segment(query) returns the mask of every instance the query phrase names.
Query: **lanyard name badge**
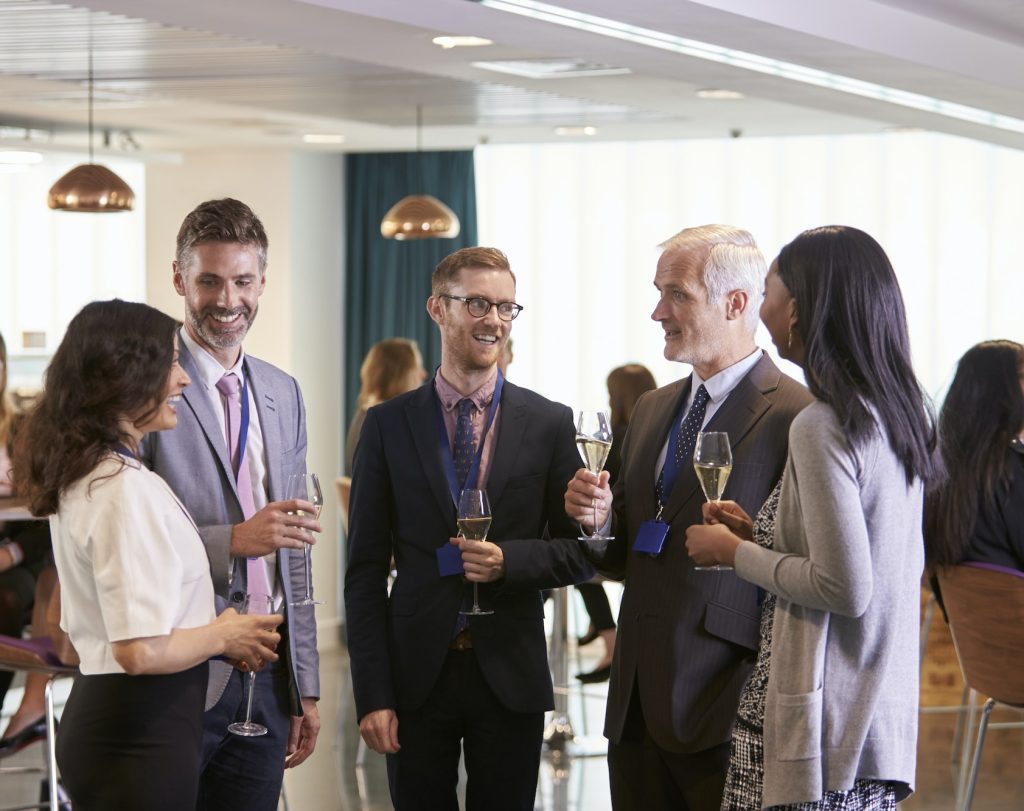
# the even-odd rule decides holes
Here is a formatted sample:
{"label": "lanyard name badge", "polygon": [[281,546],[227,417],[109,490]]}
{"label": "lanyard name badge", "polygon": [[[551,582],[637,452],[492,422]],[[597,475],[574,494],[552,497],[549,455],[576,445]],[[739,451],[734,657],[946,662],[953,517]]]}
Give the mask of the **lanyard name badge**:
{"label": "lanyard name badge", "polygon": [[674,421],[669,437],[665,462],[661,473],[662,485],[658,511],[655,518],[641,523],[632,551],[644,553],[657,557],[661,552],[670,526],[660,518],[679,473],[679,464],[675,452],[684,416],[680,413]]}
{"label": "lanyard name badge", "polygon": [[[459,487],[442,406],[435,393],[439,452],[453,502],[457,509],[461,493]],[[478,481],[484,443],[496,415],[503,387],[503,376],[498,369],[494,393],[488,411],[488,415],[480,437],[474,459],[466,478],[465,488],[474,488]],[[464,573],[460,549],[451,543],[447,543],[437,549],[436,553],[439,573],[442,577]]]}

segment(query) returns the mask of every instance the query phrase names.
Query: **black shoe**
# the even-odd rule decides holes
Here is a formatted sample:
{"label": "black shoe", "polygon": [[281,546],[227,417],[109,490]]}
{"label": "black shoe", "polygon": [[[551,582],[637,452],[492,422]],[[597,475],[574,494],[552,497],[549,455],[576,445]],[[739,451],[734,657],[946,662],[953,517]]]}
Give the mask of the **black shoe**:
{"label": "black shoe", "polygon": [[583,683],[599,683],[609,680],[611,671],[611,665],[609,664],[589,672],[585,672],[576,674],[576,678]]}
{"label": "black shoe", "polygon": [[0,758],[8,757],[20,751],[30,745],[46,738],[46,722],[44,716],[13,735],[0,739]]}
{"label": "black shoe", "polygon": [[578,646],[584,646],[589,644],[597,639],[599,635],[599,631],[593,628],[591,628],[585,635],[577,638],[577,642]]}

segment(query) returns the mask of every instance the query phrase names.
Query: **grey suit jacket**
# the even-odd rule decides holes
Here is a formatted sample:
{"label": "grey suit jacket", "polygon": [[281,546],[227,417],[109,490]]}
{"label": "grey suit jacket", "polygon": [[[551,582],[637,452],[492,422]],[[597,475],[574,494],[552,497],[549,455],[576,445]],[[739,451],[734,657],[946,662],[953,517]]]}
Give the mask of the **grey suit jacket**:
{"label": "grey suit jacket", "polygon": [[[210,562],[218,614],[228,606],[239,607],[246,593],[246,560],[232,558],[229,553],[232,526],[244,520],[222,429],[208,399],[198,390],[186,387],[175,430],[147,434],[140,450],[142,462],[165,479],[191,514],[199,528]],[[297,381],[277,368],[247,354],[244,367],[253,394],[263,436],[270,501],[283,500],[289,475],[305,471],[306,437],[304,404]],[[306,589],[302,551],[283,549],[277,552],[277,580],[283,586],[285,622],[281,630],[288,643],[283,647],[289,669],[289,698],[292,715],[301,715],[300,697],[320,697],[314,606],[292,606],[293,595]],[[212,667],[209,702],[219,700],[227,675],[223,667]],[[199,379],[196,363],[183,342],[180,347],[180,364],[195,381]]]}
{"label": "grey suit jacket", "polygon": [[[655,491],[657,458],[690,385],[690,377],[644,395],[637,404],[623,443],[621,471],[614,487],[615,538],[597,563],[603,572],[626,579],[609,690],[605,735],[615,743],[621,740],[633,691],[636,684],[648,731],[662,749],[679,753],[701,751],[729,740],[741,689],[749,674],[758,642],[759,590],[730,572],[696,571],[685,549],[685,529],[702,521],[703,495],[692,466],[684,466],[669,497],[662,518],[671,526],[661,554],[656,558],[631,550],[640,525],[658,512]],[[766,355],[744,377],[710,421],[706,429],[729,432],[735,464],[724,497],[738,502],[753,517],[782,473],[786,457],[789,423],[813,399],[804,387],[782,374]]]}

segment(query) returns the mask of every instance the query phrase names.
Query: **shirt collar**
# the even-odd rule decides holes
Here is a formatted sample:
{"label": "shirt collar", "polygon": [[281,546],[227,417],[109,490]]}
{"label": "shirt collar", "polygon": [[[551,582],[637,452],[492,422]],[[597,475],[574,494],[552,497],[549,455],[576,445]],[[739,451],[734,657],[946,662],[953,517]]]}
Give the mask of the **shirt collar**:
{"label": "shirt collar", "polygon": [[222,377],[229,372],[237,375],[240,380],[244,379],[242,369],[245,357],[244,348],[240,353],[238,360],[234,366],[229,369],[225,369],[218,360],[211,355],[208,351],[192,338],[187,329],[183,326],[179,331],[179,338],[184,344],[195,362],[201,384],[208,390],[213,389]]}
{"label": "shirt collar", "polygon": [[695,370],[693,373],[691,391],[696,392],[700,385],[704,385],[711,401],[717,403],[723,400],[729,395],[742,379],[762,357],[764,351],[757,347],[754,352],[741,360],[715,374],[707,380],[702,380]]}
{"label": "shirt collar", "polygon": [[[443,407],[447,412],[455,409],[464,396],[446,381],[439,370],[435,375],[435,389]],[[497,368],[495,367],[488,379],[477,389],[468,395],[478,412],[486,409],[492,401],[497,380]]]}

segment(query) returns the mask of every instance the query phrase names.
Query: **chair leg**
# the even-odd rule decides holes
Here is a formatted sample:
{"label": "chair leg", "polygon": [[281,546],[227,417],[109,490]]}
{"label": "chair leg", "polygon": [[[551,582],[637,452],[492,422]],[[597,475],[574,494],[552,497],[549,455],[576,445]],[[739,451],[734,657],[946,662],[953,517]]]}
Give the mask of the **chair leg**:
{"label": "chair leg", "polygon": [[44,694],[45,698],[45,713],[47,732],[46,746],[47,750],[47,776],[49,788],[49,796],[50,800],[49,807],[55,811],[60,808],[60,799],[58,789],[58,777],[56,757],[56,721],[55,717],[53,693],[54,677],[51,676],[46,682]]}
{"label": "chair leg", "polygon": [[968,711],[968,702],[970,698],[971,689],[965,681],[961,697],[960,704],[958,711],[951,754],[952,762],[955,764],[957,760],[957,754],[963,744],[964,726],[965,719]]}
{"label": "chair leg", "polygon": [[924,610],[920,634],[919,651],[919,669],[923,668],[923,662],[925,655],[933,617],[935,608],[936,600],[934,593],[929,592]]}
{"label": "chair leg", "polygon": [[[960,749],[959,767],[956,771],[955,796],[955,807],[959,810],[962,806],[966,790],[969,762],[970,746],[974,736],[975,720],[977,713],[977,693],[972,689],[968,688],[968,698],[964,715]],[[956,755],[956,749],[954,749],[954,759]]]}
{"label": "chair leg", "polygon": [[967,781],[967,787],[961,811],[971,811],[973,800],[987,727],[992,710],[995,704],[995,699],[989,698],[986,702],[983,709],[970,774]]}

